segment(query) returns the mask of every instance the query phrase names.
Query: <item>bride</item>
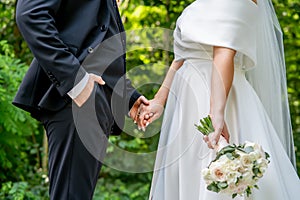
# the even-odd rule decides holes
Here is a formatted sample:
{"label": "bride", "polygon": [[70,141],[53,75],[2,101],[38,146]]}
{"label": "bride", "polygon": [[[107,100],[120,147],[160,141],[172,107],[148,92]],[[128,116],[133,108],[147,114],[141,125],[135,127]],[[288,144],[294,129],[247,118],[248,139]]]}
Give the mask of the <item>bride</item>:
{"label": "bride", "polygon": [[[185,9],[177,21],[177,25],[174,34],[174,46],[175,58],[162,85],[149,106],[141,106],[137,124],[143,129],[162,114],[163,108],[166,102],[165,111],[158,148],[150,195],[150,199],[157,200],[213,200],[217,199],[224,200],[232,198],[208,191],[200,171],[209,165],[215,156],[215,149],[220,137],[224,137],[231,143],[239,144],[246,141],[250,141],[260,144],[271,156],[269,167],[263,178],[259,182],[259,190],[254,190],[250,197],[239,197],[235,199],[276,200],[295,200],[300,198],[300,182],[295,169],[295,157],[287,98],[284,57],[281,31],[272,4],[271,0],[203,0],[197,0]],[[209,114],[212,118],[215,132],[203,138],[193,125]]]}

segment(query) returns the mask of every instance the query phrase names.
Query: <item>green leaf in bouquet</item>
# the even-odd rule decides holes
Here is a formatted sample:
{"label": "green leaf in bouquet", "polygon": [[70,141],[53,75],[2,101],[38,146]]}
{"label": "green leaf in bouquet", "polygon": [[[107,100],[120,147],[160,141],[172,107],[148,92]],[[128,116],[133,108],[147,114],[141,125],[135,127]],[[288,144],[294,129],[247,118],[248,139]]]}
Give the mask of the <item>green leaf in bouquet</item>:
{"label": "green leaf in bouquet", "polygon": [[226,182],[219,182],[218,184],[218,188],[225,189],[229,186],[228,185]]}
{"label": "green leaf in bouquet", "polygon": [[270,155],[266,152],[265,151],[265,156],[268,161],[270,162],[269,157],[270,159]]}
{"label": "green leaf in bouquet", "polygon": [[227,153],[224,155],[226,155],[228,159],[232,160],[236,159],[235,158],[232,153]]}
{"label": "green leaf in bouquet", "polygon": [[244,147],[237,146],[239,147],[235,148],[239,151],[244,152],[242,153],[247,153],[244,149]]}
{"label": "green leaf in bouquet", "polygon": [[258,175],[260,172],[259,168],[254,167],[253,170],[254,175],[257,176],[258,176]]}
{"label": "green leaf in bouquet", "polygon": [[243,178],[242,174],[241,176],[237,177],[237,180],[235,184],[237,185],[239,182],[239,181],[243,179]]}
{"label": "green leaf in bouquet", "polygon": [[250,196],[252,192],[250,187],[248,186],[246,190],[246,194],[248,198]]}
{"label": "green leaf in bouquet", "polygon": [[244,148],[244,151],[248,154],[252,152],[254,152],[254,148],[251,146],[247,146],[249,147]]}
{"label": "green leaf in bouquet", "polygon": [[235,151],[236,147],[235,145],[229,145],[223,148],[217,153],[216,158],[217,159],[218,159],[223,155],[228,154],[226,153],[231,153]]}
{"label": "green leaf in bouquet", "polygon": [[220,192],[220,188],[219,188],[217,183],[215,182],[212,183],[207,186],[207,188],[210,192],[211,191],[218,193]]}
{"label": "green leaf in bouquet", "polygon": [[254,185],[254,188],[259,189],[258,185]]}
{"label": "green leaf in bouquet", "polygon": [[232,154],[235,158],[239,158],[240,156],[240,154],[239,154],[234,151],[233,153],[232,151]]}
{"label": "green leaf in bouquet", "polygon": [[237,193],[233,193],[235,194],[232,194],[232,199],[234,199],[237,195]]}

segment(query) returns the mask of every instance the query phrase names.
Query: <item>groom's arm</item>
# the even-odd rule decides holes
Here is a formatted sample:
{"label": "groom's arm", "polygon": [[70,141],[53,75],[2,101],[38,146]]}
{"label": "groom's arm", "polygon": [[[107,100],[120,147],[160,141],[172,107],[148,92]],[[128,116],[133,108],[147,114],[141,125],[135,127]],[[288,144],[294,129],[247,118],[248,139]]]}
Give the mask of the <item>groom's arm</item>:
{"label": "groom's arm", "polygon": [[62,0],[19,0],[17,4],[16,13],[16,20],[20,31],[38,62],[57,89],[60,95],[63,96],[67,94],[78,83],[85,77],[86,71],[81,67],[78,59],[72,54],[70,50],[59,37],[59,33],[55,24],[54,17],[60,8]]}
{"label": "groom's arm", "polygon": [[127,101],[126,105],[128,105],[127,109],[126,110],[126,114],[128,111],[129,116],[136,122],[139,115],[139,108],[142,104],[145,105],[149,105],[149,101],[146,98],[136,91],[136,90],[132,85],[130,80],[128,79],[126,79],[126,103]]}

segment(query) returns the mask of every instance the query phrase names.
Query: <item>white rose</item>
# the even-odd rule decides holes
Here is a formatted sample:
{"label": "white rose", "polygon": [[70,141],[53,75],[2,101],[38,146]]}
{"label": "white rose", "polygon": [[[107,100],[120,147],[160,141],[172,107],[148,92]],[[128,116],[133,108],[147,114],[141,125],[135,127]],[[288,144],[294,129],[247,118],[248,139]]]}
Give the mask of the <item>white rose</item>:
{"label": "white rose", "polygon": [[260,155],[264,157],[264,151],[261,146],[260,144],[259,146],[259,144],[247,141],[245,143],[245,148],[250,147],[252,147],[254,151],[254,152],[258,152]]}
{"label": "white rose", "polygon": [[206,168],[201,171],[203,172],[201,172],[203,177],[207,184],[211,184],[209,183],[212,182],[211,178],[211,174],[209,169],[207,168]]}
{"label": "white rose", "polygon": [[232,171],[230,172],[226,175],[226,180],[228,184],[235,184],[237,181],[238,177],[242,176],[240,175],[242,174],[237,171]]}
{"label": "white rose", "polygon": [[252,147],[254,150],[255,143],[247,141],[245,143],[245,147],[243,148]]}
{"label": "white rose", "polygon": [[248,186],[248,184],[243,181],[239,181],[239,182],[236,186],[234,193],[236,193],[242,195],[244,193]]}
{"label": "white rose", "polygon": [[249,154],[245,154],[241,155],[240,159],[241,163],[243,166],[249,168],[247,167],[252,167],[254,160],[255,160],[253,156]]}
{"label": "white rose", "polygon": [[262,147],[258,145],[258,146],[255,150],[255,151],[259,156],[259,158],[265,158],[265,152]]}
{"label": "white rose", "polygon": [[220,156],[222,157],[218,157],[220,158],[215,162],[225,164],[231,162],[231,160],[225,155]]}
{"label": "white rose", "polygon": [[236,193],[237,187],[235,183],[230,183],[232,184],[229,184],[227,188],[222,192],[225,193],[226,193],[231,195],[235,193]]}
{"label": "white rose", "polygon": [[213,180],[219,181],[221,182],[226,181],[226,168],[223,167],[225,166],[219,165],[214,165],[210,167],[211,171],[211,176]]}
{"label": "white rose", "polygon": [[261,173],[259,177],[261,177],[265,172],[268,167],[268,160],[263,158],[259,159],[258,158],[257,163],[258,167]]}
{"label": "white rose", "polygon": [[254,149],[254,151],[262,151],[262,147],[258,144],[255,143],[253,147]]}
{"label": "white rose", "polygon": [[253,175],[252,169],[250,172],[250,170],[246,172],[241,176],[243,176],[242,181],[244,184],[251,185],[253,185],[257,182],[253,179],[254,173]]}
{"label": "white rose", "polygon": [[261,154],[256,152],[252,152],[248,154],[250,155],[252,160],[254,161],[260,158],[261,158]]}

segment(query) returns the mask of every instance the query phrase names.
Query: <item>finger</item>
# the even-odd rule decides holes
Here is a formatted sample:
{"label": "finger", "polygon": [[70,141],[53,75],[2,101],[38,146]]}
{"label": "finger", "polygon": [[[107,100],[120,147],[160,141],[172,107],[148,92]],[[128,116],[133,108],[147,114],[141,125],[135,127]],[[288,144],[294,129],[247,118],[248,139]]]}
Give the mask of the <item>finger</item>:
{"label": "finger", "polygon": [[211,142],[208,141],[207,144],[210,149],[213,149],[213,147],[211,143]]}
{"label": "finger", "polygon": [[132,107],[129,112],[130,119],[131,118],[134,122],[135,123],[136,123],[135,119],[136,113],[136,109],[133,107]]}
{"label": "finger", "polygon": [[137,110],[139,108],[135,105],[133,105],[129,112],[130,118],[134,121],[135,125],[137,123],[136,120]]}
{"label": "finger", "polygon": [[150,118],[154,116],[154,113],[152,112],[148,113],[147,113],[144,118],[145,120],[149,120]]}
{"label": "finger", "polygon": [[149,105],[150,103],[148,99],[146,97],[142,96],[139,98],[140,103],[142,103],[146,105]]}
{"label": "finger", "polygon": [[143,104],[142,109],[142,111],[141,111],[138,119],[138,123],[140,127],[141,127],[143,131],[145,131],[146,123],[144,123],[145,115],[147,114],[147,110],[143,109],[145,107]]}
{"label": "finger", "polygon": [[221,135],[222,136],[224,137],[227,142],[229,142],[229,136],[227,132],[226,134],[224,130]]}
{"label": "finger", "polygon": [[144,110],[140,112],[139,119],[140,122],[144,122],[142,121],[144,120],[146,115],[147,115],[147,111]]}
{"label": "finger", "polygon": [[203,136],[203,140],[206,142],[208,142],[208,136],[204,135],[206,136]]}
{"label": "finger", "polygon": [[95,75],[95,82],[96,82],[101,85],[105,85],[105,81],[103,80],[101,76],[99,76]]}
{"label": "finger", "polygon": [[138,126],[141,130],[145,131],[146,123],[144,123],[144,116],[147,114],[148,110],[147,106],[143,105],[145,104],[140,104],[139,108],[138,109],[137,119],[136,119]]}
{"label": "finger", "polygon": [[148,119],[146,119],[146,115],[149,115],[147,114],[146,114],[144,119],[142,121],[144,127],[147,127],[149,124]]}
{"label": "finger", "polygon": [[145,113],[144,119],[147,120],[151,117],[149,117],[150,115],[148,112],[146,115]]}
{"label": "finger", "polygon": [[149,124],[150,124],[154,121],[160,117],[161,116],[157,113],[151,113],[153,114],[151,118],[148,119]]}
{"label": "finger", "polygon": [[215,146],[218,142],[218,137],[217,139],[218,135],[215,131],[214,133],[209,134],[208,137],[208,142],[210,147],[214,148]]}
{"label": "finger", "polygon": [[140,106],[144,104],[141,103],[143,102],[147,103],[148,100],[143,96],[141,96],[134,104],[130,110],[129,114],[132,119],[133,119],[134,123],[137,123],[138,119],[138,115]]}
{"label": "finger", "polygon": [[149,121],[145,120],[144,121],[145,127],[149,127],[147,126],[151,123]]}
{"label": "finger", "polygon": [[137,123],[139,131],[141,128],[139,120],[139,116],[141,111],[140,107],[142,106],[139,106],[136,110],[134,117],[134,122]]}
{"label": "finger", "polygon": [[212,140],[210,143],[213,149],[215,147],[217,143],[216,140]]}
{"label": "finger", "polygon": [[222,134],[228,143],[229,143],[230,135],[226,125],[225,123],[224,126]]}

